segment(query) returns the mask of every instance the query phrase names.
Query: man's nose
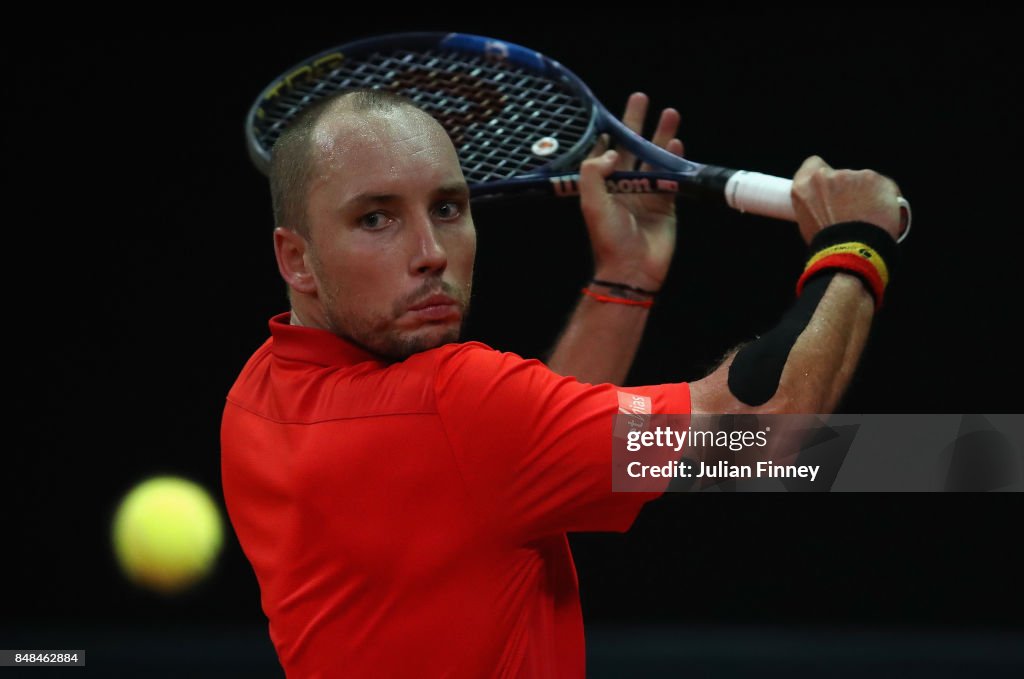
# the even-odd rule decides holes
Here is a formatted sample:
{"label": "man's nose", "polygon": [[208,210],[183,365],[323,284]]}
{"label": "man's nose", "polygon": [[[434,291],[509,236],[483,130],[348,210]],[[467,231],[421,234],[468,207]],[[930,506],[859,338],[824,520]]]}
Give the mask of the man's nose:
{"label": "man's nose", "polygon": [[411,269],[418,274],[443,271],[447,265],[447,253],[439,237],[438,228],[429,215],[422,215],[416,219],[412,230],[414,235],[414,250],[411,262]]}

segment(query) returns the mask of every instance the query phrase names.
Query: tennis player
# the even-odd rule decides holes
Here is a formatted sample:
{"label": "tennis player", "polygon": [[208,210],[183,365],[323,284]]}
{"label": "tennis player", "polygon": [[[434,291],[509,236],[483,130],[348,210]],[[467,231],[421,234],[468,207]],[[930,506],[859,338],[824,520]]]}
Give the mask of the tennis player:
{"label": "tennis player", "polygon": [[[793,199],[810,253],[797,302],[773,331],[733,353],[710,375],[693,383],[622,387],[654,299],[668,272],[677,233],[672,197],[609,195],[602,177],[635,164],[629,154],[599,149],[581,168],[582,207],[597,265],[547,365],[458,339],[471,297],[476,237],[466,185],[455,149],[442,128],[427,114],[393,95],[358,91],[327,100],[305,112],[275,144],[271,172],[276,262],[289,290],[290,311],[270,319],[270,337],[251,357],[228,396],[222,423],[222,480],[231,521],[256,574],[272,640],[288,677],[584,677],[584,637],[576,575],[566,536],[569,531],[626,531],[653,493],[612,493],[611,440],[614,416],[625,403],[652,413],[827,412],[835,406],[854,370],[895,261],[895,236],[899,233],[898,187],[872,171],[834,170],[819,158],[808,158],[794,178]],[[652,141],[681,155],[676,111],[663,111]],[[631,96],[623,120],[639,132],[648,105],[645,95]]]}

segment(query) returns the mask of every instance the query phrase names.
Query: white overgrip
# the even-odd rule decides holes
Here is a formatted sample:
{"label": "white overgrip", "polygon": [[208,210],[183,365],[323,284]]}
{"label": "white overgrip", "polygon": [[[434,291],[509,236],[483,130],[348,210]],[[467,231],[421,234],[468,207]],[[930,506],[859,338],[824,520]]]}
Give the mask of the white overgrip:
{"label": "white overgrip", "polygon": [[[740,211],[790,221],[796,221],[791,195],[792,180],[754,172],[739,170],[730,177],[725,186],[725,197],[729,206]],[[912,220],[912,214],[909,202],[903,197],[899,195],[898,200],[901,212],[902,231],[896,241],[902,243],[909,233]]]}
{"label": "white overgrip", "polygon": [[740,211],[790,221],[797,221],[791,198],[792,180],[759,173],[740,170],[734,173],[726,183],[725,196],[729,206]]}

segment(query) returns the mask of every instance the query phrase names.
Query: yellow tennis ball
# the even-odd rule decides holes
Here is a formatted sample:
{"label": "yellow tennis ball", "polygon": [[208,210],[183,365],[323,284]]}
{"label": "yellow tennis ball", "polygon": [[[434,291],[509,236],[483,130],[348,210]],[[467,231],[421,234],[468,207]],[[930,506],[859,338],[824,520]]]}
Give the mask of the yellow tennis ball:
{"label": "yellow tennis ball", "polygon": [[129,492],[118,507],[114,519],[112,533],[115,554],[125,575],[136,584],[167,594],[180,592],[204,577],[212,567],[223,544],[223,530],[220,512],[208,493],[200,486],[183,478],[164,476],[143,481]]}

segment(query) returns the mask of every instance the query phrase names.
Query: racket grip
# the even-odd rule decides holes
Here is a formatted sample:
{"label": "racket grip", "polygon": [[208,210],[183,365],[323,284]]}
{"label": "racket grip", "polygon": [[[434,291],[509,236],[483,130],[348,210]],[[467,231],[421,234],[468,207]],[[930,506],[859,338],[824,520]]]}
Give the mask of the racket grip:
{"label": "racket grip", "polygon": [[791,198],[792,180],[755,172],[739,170],[731,175],[725,185],[725,196],[727,204],[736,210],[789,221],[797,221]]}
{"label": "racket grip", "polygon": [[[791,198],[792,180],[759,173],[739,170],[733,173],[725,183],[725,198],[729,206],[740,211],[790,221],[797,221]],[[911,204],[901,195],[898,199],[901,215],[901,232],[897,239],[898,244],[903,242],[909,233],[912,219]]]}

